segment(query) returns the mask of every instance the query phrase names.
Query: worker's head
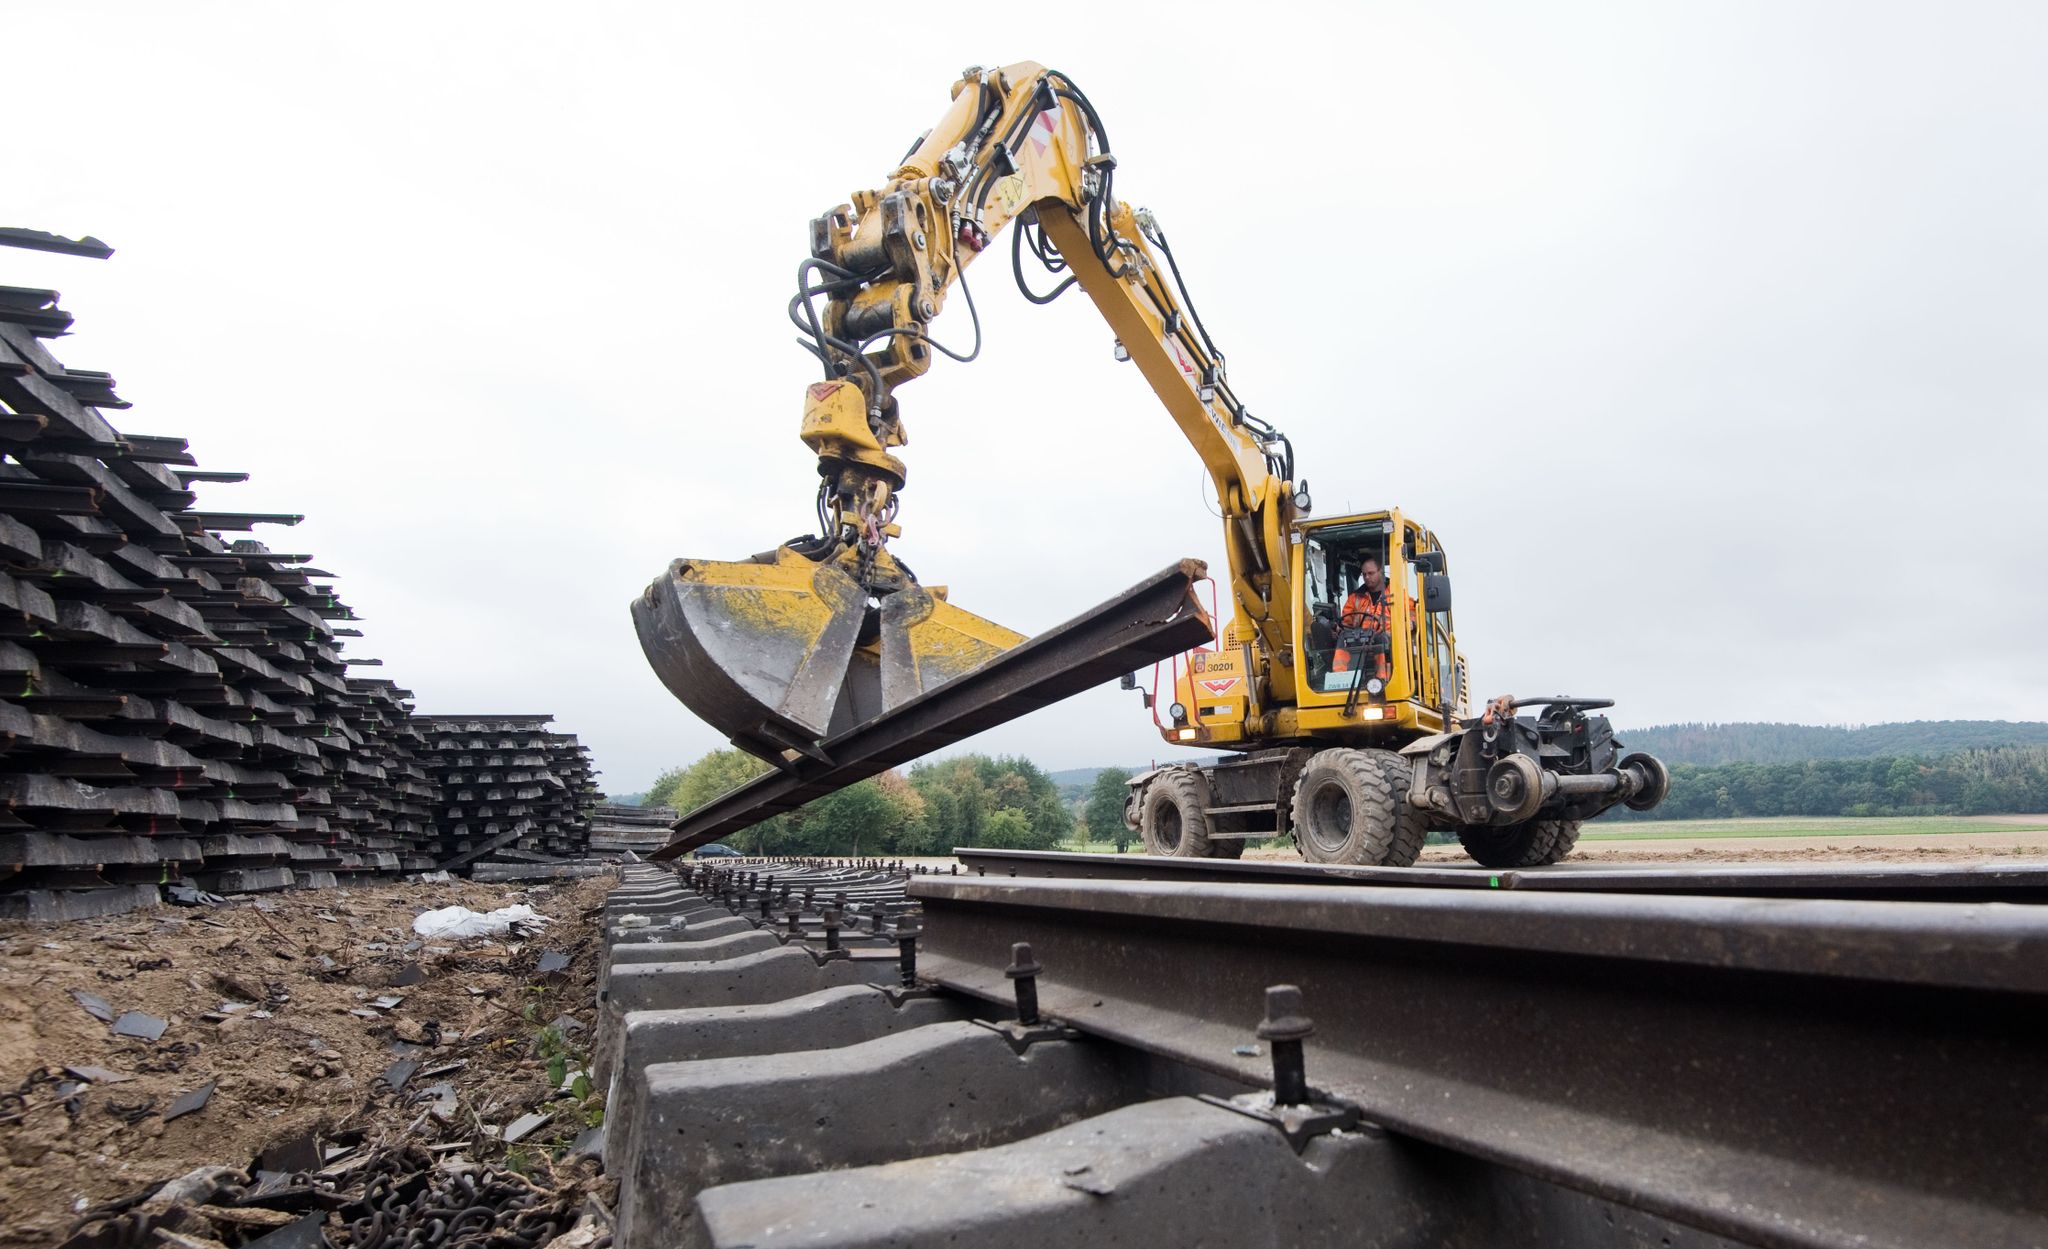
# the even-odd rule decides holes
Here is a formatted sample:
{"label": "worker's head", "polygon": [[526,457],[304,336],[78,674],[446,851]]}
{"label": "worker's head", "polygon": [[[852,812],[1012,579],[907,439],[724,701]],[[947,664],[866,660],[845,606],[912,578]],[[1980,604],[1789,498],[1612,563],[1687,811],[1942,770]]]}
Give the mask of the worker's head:
{"label": "worker's head", "polygon": [[1366,554],[1359,559],[1359,579],[1362,587],[1370,593],[1377,594],[1383,590],[1385,585],[1383,565],[1379,557],[1373,554]]}

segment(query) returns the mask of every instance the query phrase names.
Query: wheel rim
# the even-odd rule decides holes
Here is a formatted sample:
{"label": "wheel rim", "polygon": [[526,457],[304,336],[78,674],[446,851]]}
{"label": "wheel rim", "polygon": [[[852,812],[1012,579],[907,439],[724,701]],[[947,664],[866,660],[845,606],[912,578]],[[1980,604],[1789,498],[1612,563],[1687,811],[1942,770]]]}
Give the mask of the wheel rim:
{"label": "wheel rim", "polygon": [[1349,793],[1341,783],[1328,782],[1316,789],[1311,795],[1307,811],[1306,839],[1321,853],[1336,854],[1349,841],[1353,811]]}
{"label": "wheel rim", "polygon": [[1182,835],[1182,820],[1177,804],[1164,804],[1158,812],[1155,821],[1155,834],[1163,848],[1173,850],[1179,847]]}
{"label": "wheel rim", "polygon": [[1509,755],[1496,760],[1488,770],[1486,781],[1488,796],[1499,816],[1521,822],[1534,817],[1541,804],[1540,789],[1541,769],[1525,756]]}

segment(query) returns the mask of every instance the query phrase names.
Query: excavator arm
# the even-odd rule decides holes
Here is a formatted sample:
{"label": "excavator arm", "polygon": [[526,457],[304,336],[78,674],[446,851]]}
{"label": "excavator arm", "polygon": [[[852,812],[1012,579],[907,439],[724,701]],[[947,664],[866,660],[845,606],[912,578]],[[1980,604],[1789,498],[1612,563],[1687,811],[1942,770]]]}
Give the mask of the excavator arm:
{"label": "excavator arm", "polygon": [[[1068,78],[1034,63],[969,71],[954,85],[952,105],[879,188],[863,191],[811,223],[811,255],[801,263],[789,313],[822,376],[806,388],[800,438],[818,455],[818,532],[744,561],[677,560],[633,607],[649,662],[679,699],[742,746],[787,768],[800,755],[826,761],[820,742],[890,712],[1019,644],[1022,636],[946,602],[945,588],[922,586],[891,551],[909,471],[897,452],[909,442],[897,392],[942,356],[972,360],[981,336],[966,273],[1009,226],[1017,283],[1034,302],[1045,303],[1077,284],[1116,334],[1118,355],[1135,363],[1214,481],[1242,642],[1258,638],[1271,662],[1260,683],[1291,683],[1291,597],[1286,591],[1288,525],[1307,497],[1294,491],[1291,448],[1283,434],[1248,413],[1228,384],[1224,361],[1192,308],[1164,233],[1152,216],[1114,198],[1115,160],[1098,113]],[[969,306],[975,344],[965,352],[941,344],[932,325],[957,290]],[[1062,279],[1049,293],[1034,293],[1023,272],[1026,249]]]}
{"label": "excavator arm", "polygon": [[[994,70],[970,70],[954,86],[954,104],[879,190],[864,192],[812,223],[813,257],[792,310],[827,378],[809,400],[803,438],[819,454],[824,506],[849,544],[888,537],[906,470],[890,450],[907,442],[895,390],[931,367],[936,354],[959,355],[935,343],[929,328],[970,266],[1013,224],[1012,261],[1027,297],[1044,303],[1077,282],[1117,335],[1118,354],[1134,363],[1211,475],[1223,518],[1233,594],[1242,618],[1260,632],[1269,654],[1284,655],[1291,635],[1289,597],[1275,588],[1286,567],[1286,527],[1295,507],[1290,445],[1278,431],[1250,416],[1227,382],[1224,359],[1200,324],[1155,217],[1114,198],[1115,163],[1100,117],[1066,76],[1029,62]],[[1047,296],[1030,292],[1021,263],[1027,242],[1040,261],[1067,278]],[[842,384],[859,392],[859,419]]]}

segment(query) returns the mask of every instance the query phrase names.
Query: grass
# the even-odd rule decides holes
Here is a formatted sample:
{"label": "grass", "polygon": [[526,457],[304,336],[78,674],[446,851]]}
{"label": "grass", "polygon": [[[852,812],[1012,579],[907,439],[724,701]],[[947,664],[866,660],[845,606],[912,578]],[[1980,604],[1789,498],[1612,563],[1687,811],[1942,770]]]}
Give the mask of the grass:
{"label": "grass", "polygon": [[2014,833],[2048,830],[2048,815],[2036,817],[1993,816],[1987,817],[1787,817],[1750,819],[1595,822],[1582,834],[1581,841],[1854,836],[1917,836],[1985,832]]}

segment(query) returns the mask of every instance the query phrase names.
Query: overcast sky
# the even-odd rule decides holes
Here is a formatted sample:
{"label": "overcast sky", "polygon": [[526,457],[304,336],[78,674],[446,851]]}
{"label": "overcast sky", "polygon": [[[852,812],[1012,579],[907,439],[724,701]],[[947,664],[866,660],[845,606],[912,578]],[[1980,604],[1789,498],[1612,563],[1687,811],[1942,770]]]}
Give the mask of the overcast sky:
{"label": "overcast sky", "polygon": [[[60,288],[79,330],[56,354],[119,378],[121,430],[189,437],[203,467],[255,475],[202,493],[203,507],[306,513],[302,527],[258,534],[278,549],[311,551],[366,620],[362,643],[429,713],[548,711],[590,745],[614,793],[721,743],[654,679],[635,642],[626,603],[676,555],[737,559],[810,527],[814,460],[795,436],[811,365],[783,318],[810,217],[879,180],[940,112],[962,67],[1035,59],[1070,73],[1097,105],[1116,147],[1119,194],[1158,212],[1242,399],[1292,436],[1322,515],[1398,504],[1436,529],[1449,551],[1476,691],[1612,695],[1618,724],[1759,719],[1825,723],[2048,716],[2042,467],[2048,432],[2048,4],[1038,5],[866,22],[844,6],[0,3],[13,101],[0,224],[98,235],[119,249],[109,262],[0,251],[0,283]],[[1051,626],[1181,556],[1221,557],[1200,466],[1079,294],[1040,310],[1015,294],[1004,254],[973,270],[988,342],[978,363],[940,365],[899,394],[912,440],[899,553],[958,603],[1027,633]],[[1053,768],[1167,757],[1136,697],[1107,687],[994,731],[962,747],[1024,753]],[[936,328],[954,346],[972,337],[957,299]]]}

